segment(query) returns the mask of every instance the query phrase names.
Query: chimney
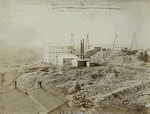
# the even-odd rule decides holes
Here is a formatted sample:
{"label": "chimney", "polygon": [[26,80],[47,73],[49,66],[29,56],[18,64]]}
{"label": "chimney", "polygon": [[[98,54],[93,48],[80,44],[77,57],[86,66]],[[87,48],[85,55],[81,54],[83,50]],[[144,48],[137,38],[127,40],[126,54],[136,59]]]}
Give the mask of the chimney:
{"label": "chimney", "polygon": [[82,39],[81,42],[81,59],[84,59],[84,39]]}
{"label": "chimney", "polygon": [[16,90],[17,86],[17,81],[15,81],[14,83],[14,87]]}
{"label": "chimney", "polygon": [[84,60],[84,40],[83,38],[82,49],[82,53],[83,53],[82,57]]}
{"label": "chimney", "polygon": [[81,45],[80,49],[81,53],[80,57],[81,55],[81,60],[82,58],[82,40],[80,40]]}
{"label": "chimney", "polygon": [[42,82],[40,81],[38,81],[38,85],[41,89],[42,87]]}

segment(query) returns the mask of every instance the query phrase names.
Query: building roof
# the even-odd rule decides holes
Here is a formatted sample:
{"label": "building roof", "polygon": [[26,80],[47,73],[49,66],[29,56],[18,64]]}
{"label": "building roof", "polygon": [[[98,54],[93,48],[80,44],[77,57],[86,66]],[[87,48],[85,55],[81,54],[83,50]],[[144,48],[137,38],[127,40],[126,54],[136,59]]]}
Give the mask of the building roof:
{"label": "building roof", "polygon": [[34,89],[27,92],[27,94],[16,89],[13,89],[7,92],[0,94],[0,113],[3,113],[8,112],[12,114],[25,114],[23,113],[30,114],[36,114],[40,112],[50,112],[52,111],[63,104],[68,102],[68,100],[64,94],[60,92],[60,90],[53,85],[51,84],[49,84],[42,88],[40,88]]}
{"label": "building roof", "polygon": [[90,51],[94,50],[94,47],[90,47],[90,49],[86,50],[87,51],[85,52]]}
{"label": "building roof", "polygon": [[37,113],[43,110],[41,107],[30,99],[29,96],[22,92],[15,89],[12,89],[12,90],[5,92],[1,94],[0,95],[0,105],[1,105],[0,107],[3,107],[2,110],[0,108],[0,112],[3,113],[8,112],[12,114],[25,114],[23,113],[30,114]]}
{"label": "building roof", "polygon": [[66,54],[62,55],[59,55],[59,58],[79,58],[75,55],[71,54],[70,55],[68,54],[64,55]]}
{"label": "building roof", "polygon": [[47,46],[74,46],[72,45],[66,44],[54,43],[48,43],[44,45]]}
{"label": "building roof", "polygon": [[43,89],[44,89],[50,93],[51,94],[52,94],[58,98],[65,102],[69,101],[68,100],[66,96],[66,95],[63,94],[60,90],[61,89],[56,88],[53,84],[49,84],[43,87]]}
{"label": "building roof", "polygon": [[39,89],[35,89],[27,92],[32,99],[36,102],[42,107],[46,110],[44,111],[50,112],[55,109],[61,105],[65,103],[65,102],[55,95],[50,93],[50,92],[47,91],[41,88],[37,88]]}
{"label": "building roof", "polygon": [[99,46],[94,46],[94,47],[90,47],[90,49],[86,50],[86,52],[91,51],[95,50],[93,49],[96,48],[102,48]]}
{"label": "building roof", "polygon": [[85,59],[75,58],[72,60],[81,61],[90,61],[90,59]]}

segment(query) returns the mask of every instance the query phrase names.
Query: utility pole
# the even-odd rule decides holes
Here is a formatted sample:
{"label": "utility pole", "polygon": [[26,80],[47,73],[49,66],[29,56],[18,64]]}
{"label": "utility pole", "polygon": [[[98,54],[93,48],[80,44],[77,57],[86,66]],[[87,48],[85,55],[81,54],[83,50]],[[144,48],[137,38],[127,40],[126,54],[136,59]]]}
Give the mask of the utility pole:
{"label": "utility pole", "polygon": [[85,47],[86,50],[90,49],[89,37],[88,33],[87,35]]}
{"label": "utility pole", "polygon": [[136,33],[134,33],[131,44],[130,50],[132,50],[134,43],[136,47],[136,51],[138,49],[136,36]]}
{"label": "utility pole", "polygon": [[116,33],[115,36],[113,47],[113,51],[115,49],[116,39],[117,41],[117,46],[118,44],[118,35]]}

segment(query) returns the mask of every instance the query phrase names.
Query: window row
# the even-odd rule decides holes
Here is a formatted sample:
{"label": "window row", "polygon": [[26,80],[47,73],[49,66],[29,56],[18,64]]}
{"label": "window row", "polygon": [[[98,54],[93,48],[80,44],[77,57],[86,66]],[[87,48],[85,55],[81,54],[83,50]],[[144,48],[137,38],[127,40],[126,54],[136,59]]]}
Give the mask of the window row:
{"label": "window row", "polygon": [[72,62],[69,60],[64,60],[63,62],[65,63],[66,62]]}
{"label": "window row", "polygon": [[[53,49],[64,49],[64,47],[53,47]],[[68,49],[73,49],[73,47],[68,47]]]}
{"label": "window row", "polygon": [[51,61],[57,61],[57,58],[56,60],[52,59],[48,60]]}
{"label": "window row", "polygon": [[[48,52],[51,53],[68,53],[66,52]],[[73,51],[69,52],[69,53],[73,53],[71,52]]]}

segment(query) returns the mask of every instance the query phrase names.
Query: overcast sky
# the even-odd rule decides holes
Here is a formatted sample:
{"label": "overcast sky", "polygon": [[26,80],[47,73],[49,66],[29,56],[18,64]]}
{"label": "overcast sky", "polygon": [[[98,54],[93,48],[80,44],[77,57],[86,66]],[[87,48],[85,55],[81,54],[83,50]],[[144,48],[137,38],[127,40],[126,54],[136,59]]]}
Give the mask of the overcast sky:
{"label": "overcast sky", "polygon": [[[35,2],[32,0],[0,0],[0,21],[1,25],[0,29],[0,41],[6,42],[5,43],[10,46],[23,47],[28,47],[43,46],[47,43],[52,43],[56,42],[61,43],[69,43],[70,41],[71,33],[74,33],[75,44],[79,43],[80,39],[86,38],[86,35],[89,34],[90,44],[107,43],[113,43],[116,32],[120,38],[118,39],[120,44],[130,44],[135,31],[136,35],[137,41],[139,45],[150,45],[150,3],[148,0],[136,2],[134,0],[131,2],[117,2],[114,7],[120,7],[124,10],[119,10],[111,9],[113,10],[105,9],[97,9],[93,7],[93,9],[82,9],[74,10],[62,8],[60,9],[51,9],[56,6],[52,6],[52,2],[56,4],[60,2],[55,2],[47,0],[38,0]],[[81,3],[86,4],[81,7],[93,6],[92,5],[88,5],[84,2]],[[99,2],[98,6],[102,6],[102,2]],[[65,6],[67,4],[61,4],[61,6]],[[111,3],[114,3],[119,0],[116,0]],[[69,2],[63,2],[66,3],[71,3]]]}

